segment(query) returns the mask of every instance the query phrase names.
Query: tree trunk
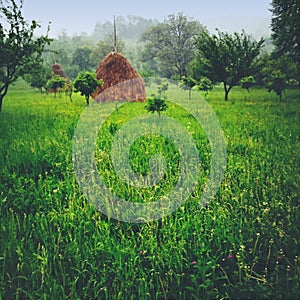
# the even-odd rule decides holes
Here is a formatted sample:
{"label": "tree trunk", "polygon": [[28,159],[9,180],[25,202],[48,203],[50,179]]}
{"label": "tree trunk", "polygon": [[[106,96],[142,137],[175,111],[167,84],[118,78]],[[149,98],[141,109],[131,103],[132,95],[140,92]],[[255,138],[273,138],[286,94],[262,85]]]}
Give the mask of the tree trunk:
{"label": "tree trunk", "polygon": [[87,95],[86,98],[86,103],[88,107],[89,105],[89,95]]}
{"label": "tree trunk", "polygon": [[6,84],[1,87],[0,98],[0,113],[2,110],[3,99],[7,93],[9,85],[7,82]]}
{"label": "tree trunk", "polygon": [[223,82],[225,94],[225,99],[223,100],[228,101],[228,95],[230,91],[232,88],[232,86],[229,86],[227,89],[227,86],[225,82]]}
{"label": "tree trunk", "polygon": [[0,94],[0,113],[2,111],[2,107],[3,99],[4,95]]}

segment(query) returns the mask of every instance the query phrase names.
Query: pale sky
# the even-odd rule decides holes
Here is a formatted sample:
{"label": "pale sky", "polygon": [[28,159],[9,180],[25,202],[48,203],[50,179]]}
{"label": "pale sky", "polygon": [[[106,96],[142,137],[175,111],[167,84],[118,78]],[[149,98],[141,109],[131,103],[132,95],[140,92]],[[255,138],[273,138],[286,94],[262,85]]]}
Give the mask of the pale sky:
{"label": "pale sky", "polygon": [[182,12],[186,15],[195,18],[208,28],[210,32],[214,32],[215,28],[225,31],[231,32],[235,31],[240,32],[243,28],[248,34],[252,34],[257,37],[269,35],[271,14],[269,11],[271,0],[180,0],[182,1],[162,0],[141,1],[135,0],[80,0],[25,0],[23,11],[25,17],[29,20],[35,19],[41,23],[44,33],[49,21],[52,21],[50,36],[56,36],[64,30],[70,35],[77,34],[84,32],[89,34],[93,32],[96,22],[108,20],[112,21],[114,15],[119,16],[137,15],[146,18],[155,18],[161,21],[170,14],[175,14]]}

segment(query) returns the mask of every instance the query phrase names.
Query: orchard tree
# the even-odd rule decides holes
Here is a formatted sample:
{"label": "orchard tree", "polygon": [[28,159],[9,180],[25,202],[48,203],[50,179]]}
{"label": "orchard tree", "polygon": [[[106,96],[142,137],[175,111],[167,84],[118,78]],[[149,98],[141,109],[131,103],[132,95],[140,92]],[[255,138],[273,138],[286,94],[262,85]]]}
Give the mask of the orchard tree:
{"label": "orchard tree", "polygon": [[228,95],[233,87],[239,85],[241,79],[247,76],[253,72],[254,65],[264,43],[265,40],[253,41],[243,30],[241,34],[237,33],[231,34],[218,31],[218,35],[210,35],[206,32],[202,33],[197,40],[198,55],[196,64],[199,68],[198,72],[207,77],[214,83],[222,82],[223,83],[225,94],[225,100],[228,100]]}
{"label": "orchard tree", "polygon": [[34,20],[29,23],[27,22],[22,14],[22,9],[24,1],[21,0],[19,5],[16,0],[10,0],[4,1],[0,0],[0,18],[4,19],[4,25],[0,24],[0,111],[1,113],[3,100],[11,83],[15,82],[19,77],[32,72],[41,66],[42,62],[42,54],[45,46],[49,44],[51,40],[48,37],[49,26],[46,36],[35,37],[34,32],[40,25]]}
{"label": "orchard tree", "polygon": [[207,95],[209,91],[213,89],[213,85],[210,79],[206,77],[202,77],[199,82],[193,89],[197,89],[199,91],[204,91],[205,93],[205,95]]}
{"label": "orchard tree", "polygon": [[96,79],[96,74],[91,72],[80,72],[75,80],[73,84],[75,91],[76,92],[80,92],[82,96],[85,96],[87,106],[88,104],[89,106],[89,99],[92,94],[96,91],[97,87],[101,87],[103,83],[102,79],[101,81]]}
{"label": "orchard tree", "polygon": [[25,74],[23,77],[25,81],[29,83],[32,88],[36,88],[40,90],[41,94],[44,87],[46,90],[46,85],[48,81],[49,80],[50,80],[52,75],[51,72],[50,67],[44,66],[46,65],[41,65],[39,69],[38,67],[35,71],[34,69],[30,74]]}
{"label": "orchard tree", "polygon": [[143,33],[141,39],[144,43],[144,47],[142,55],[142,60],[152,62],[153,59],[157,59],[160,64],[160,68],[162,75],[170,77],[175,74],[179,74],[180,77],[187,74],[187,64],[194,58],[195,48],[195,36],[207,30],[197,21],[191,18],[189,18],[180,13],[177,15],[170,15],[162,22],[150,28]]}
{"label": "orchard tree", "polygon": [[279,97],[281,102],[283,100],[282,97],[282,95],[287,85],[286,79],[284,74],[279,71],[275,71],[273,72],[272,72],[268,82],[266,83],[266,87],[267,87],[269,92],[274,91]]}
{"label": "orchard tree", "polygon": [[197,85],[196,79],[195,81],[192,77],[190,77],[182,76],[180,82],[180,87],[181,89],[188,90],[189,92],[189,99],[191,99],[191,96],[192,88]]}
{"label": "orchard tree", "polygon": [[152,113],[157,112],[160,118],[160,116],[162,111],[164,111],[168,108],[167,104],[166,104],[164,99],[155,96],[147,99],[147,103],[145,107],[145,108],[147,111]]}
{"label": "orchard tree", "polygon": [[52,90],[53,90],[55,98],[57,93],[57,92],[62,90],[67,84],[67,79],[58,75],[54,75],[51,79],[47,81],[46,86],[47,91]]}
{"label": "orchard tree", "polygon": [[246,90],[249,92],[250,87],[254,86],[256,82],[256,81],[253,76],[249,76],[242,78],[240,81],[242,88],[248,89]]}
{"label": "orchard tree", "polygon": [[297,64],[294,63],[288,55],[283,55],[278,58],[276,53],[272,52],[274,53],[269,54],[267,53],[260,57],[258,64],[259,71],[255,75],[256,80],[259,85],[266,87],[270,91],[275,91],[282,101],[282,95],[285,89],[291,86],[299,84],[299,81],[296,80],[297,76]]}
{"label": "orchard tree", "polygon": [[169,85],[168,81],[164,80],[162,81],[161,81],[157,88],[157,91],[160,98],[164,98],[165,99],[167,98],[166,93],[169,87]]}

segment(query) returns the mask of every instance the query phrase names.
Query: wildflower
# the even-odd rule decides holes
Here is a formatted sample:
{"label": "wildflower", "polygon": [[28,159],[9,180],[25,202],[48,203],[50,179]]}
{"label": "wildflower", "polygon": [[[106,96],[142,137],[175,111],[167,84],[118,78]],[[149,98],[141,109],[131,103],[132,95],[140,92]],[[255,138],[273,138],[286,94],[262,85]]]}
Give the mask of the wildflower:
{"label": "wildflower", "polygon": [[232,259],[233,257],[230,253],[227,257],[228,259]]}
{"label": "wildflower", "polygon": [[193,262],[190,264],[195,265],[197,264],[197,261],[193,260],[195,261],[191,261]]}
{"label": "wildflower", "polygon": [[143,255],[143,251],[141,249],[139,252],[140,255]]}

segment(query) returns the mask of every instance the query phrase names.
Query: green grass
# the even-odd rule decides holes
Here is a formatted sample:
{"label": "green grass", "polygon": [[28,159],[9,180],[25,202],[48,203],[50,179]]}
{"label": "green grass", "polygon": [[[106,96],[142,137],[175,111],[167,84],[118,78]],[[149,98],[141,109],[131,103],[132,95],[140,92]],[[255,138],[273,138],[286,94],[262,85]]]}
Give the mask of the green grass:
{"label": "green grass", "polygon": [[[21,81],[11,88],[4,101],[3,111],[0,115],[0,175],[1,179],[0,258],[0,299],[216,299],[226,298],[297,299],[300,295],[300,280],[299,257],[300,252],[299,173],[299,150],[300,90],[286,90],[286,101],[282,104],[276,95],[261,89],[252,89],[250,93],[235,87],[230,94],[230,101],[224,102],[222,89],[216,88],[206,98],[217,115],[224,132],[227,146],[227,168],[220,188],[215,198],[203,209],[198,204],[209,164],[210,150],[202,130],[186,112],[172,105],[163,115],[168,114],[181,122],[195,139],[205,167],[197,188],[187,202],[172,214],[158,221],[141,224],[122,223],[108,218],[95,209],[83,196],[76,181],[72,160],[72,140],[76,125],[85,107],[85,99],[75,94],[72,104],[66,96],[56,98],[31,90]],[[166,180],[155,190],[129,190],[114,174],[109,158],[110,144],[117,129],[137,114],[146,112],[143,103],[132,103],[122,107],[110,117],[102,130],[103,134],[98,140],[97,160],[103,158],[106,164],[99,166],[107,185],[117,189],[117,193],[129,201],[141,195],[138,201],[155,199],[170,189],[172,185]],[[155,135],[146,137],[135,142],[132,148],[132,166],[136,172],[143,174],[149,172],[148,158],[158,150],[163,152],[166,157],[170,172],[170,182],[176,179],[176,161],[169,158],[177,155],[176,149],[171,142],[166,148],[166,140]],[[188,93],[171,86],[167,97],[187,98]],[[198,97],[194,91],[192,97]]]}

